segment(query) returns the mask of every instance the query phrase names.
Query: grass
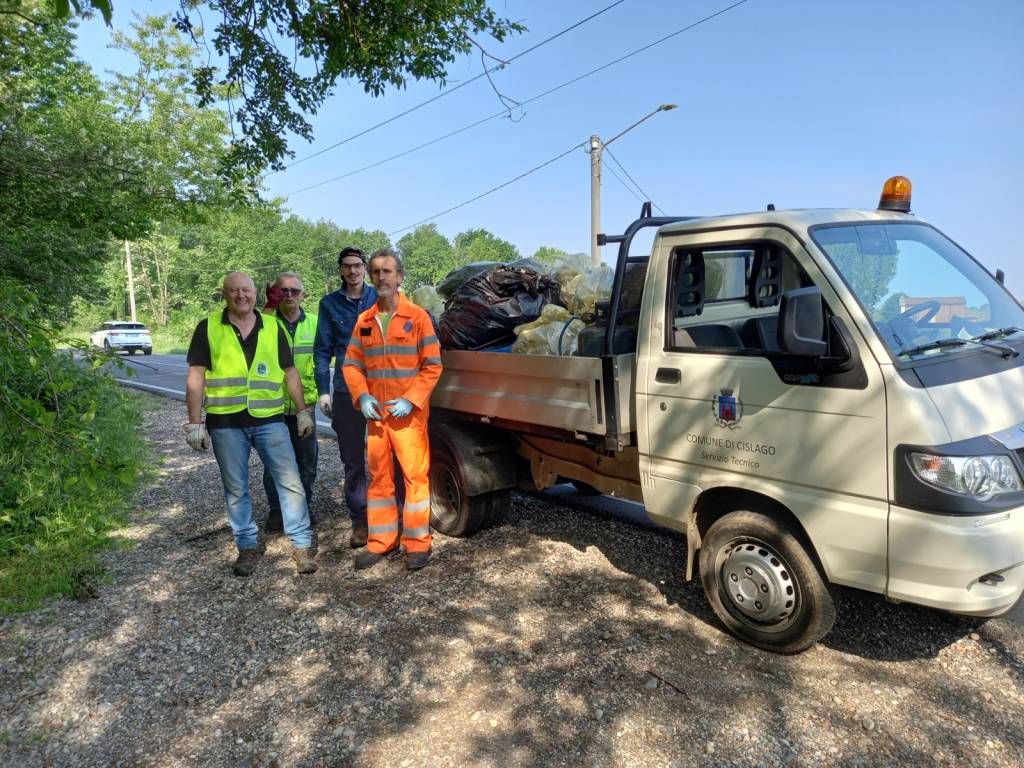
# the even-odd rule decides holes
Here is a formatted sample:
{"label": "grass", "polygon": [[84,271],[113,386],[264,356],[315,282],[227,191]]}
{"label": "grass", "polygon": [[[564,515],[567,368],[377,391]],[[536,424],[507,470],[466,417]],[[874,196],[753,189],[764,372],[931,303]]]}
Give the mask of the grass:
{"label": "grass", "polygon": [[[139,394],[111,385],[100,401],[104,407],[96,413],[94,437],[105,446],[102,455],[113,455],[114,445],[121,470],[117,477],[105,477],[97,466],[76,466],[77,456],[47,445],[52,455],[43,455],[39,443],[31,467],[21,466],[22,518],[0,527],[0,615],[35,610],[47,599],[61,595],[83,600],[98,596],[98,588],[106,579],[98,553],[131,545],[115,535],[127,522],[127,515],[136,488],[149,477],[150,449],[139,433],[140,415],[147,401]],[[68,482],[78,471],[84,481]]]}

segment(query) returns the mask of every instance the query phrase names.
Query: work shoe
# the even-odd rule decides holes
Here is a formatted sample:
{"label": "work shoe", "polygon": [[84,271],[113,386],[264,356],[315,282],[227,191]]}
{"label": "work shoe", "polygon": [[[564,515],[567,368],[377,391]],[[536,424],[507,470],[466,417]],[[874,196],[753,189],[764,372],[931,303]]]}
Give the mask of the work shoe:
{"label": "work shoe", "polygon": [[315,551],[311,548],[303,548],[293,547],[292,552],[292,556],[295,563],[298,574],[310,574],[316,572],[318,568],[317,564],[313,558]]}
{"label": "work shoe", "polygon": [[258,546],[256,548],[240,549],[233,567],[233,572],[236,576],[247,577],[254,571],[256,566],[263,555],[263,548]]}
{"label": "work shoe", "polygon": [[349,543],[351,548],[360,548],[366,546],[368,541],[368,527],[365,525],[355,525],[352,530]]}
{"label": "work shoe", "polygon": [[423,568],[429,561],[431,554],[430,550],[422,552],[407,552],[405,557],[406,569],[412,571]]}
{"label": "work shoe", "polygon": [[367,569],[377,564],[397,552],[397,548],[394,548],[384,553],[364,552],[355,557],[354,562],[354,568],[357,570]]}
{"label": "work shoe", "polygon": [[266,527],[267,532],[283,532],[283,520],[280,511],[274,512],[273,511],[267,516]]}

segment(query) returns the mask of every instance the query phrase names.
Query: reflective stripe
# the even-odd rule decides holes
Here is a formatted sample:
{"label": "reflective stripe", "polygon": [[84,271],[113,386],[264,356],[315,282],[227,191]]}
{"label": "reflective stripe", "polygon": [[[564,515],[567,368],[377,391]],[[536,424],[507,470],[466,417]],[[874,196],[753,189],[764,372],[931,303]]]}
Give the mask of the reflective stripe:
{"label": "reflective stripe", "polygon": [[412,539],[419,538],[424,538],[430,535],[430,525],[426,525],[415,528],[406,528],[403,532],[403,538],[408,538]]}
{"label": "reflective stripe", "polygon": [[248,402],[250,409],[257,408],[274,408],[283,406],[284,402],[284,398],[282,397],[270,400],[251,400]]}
{"label": "reflective stripe", "polygon": [[416,376],[420,368],[413,368],[411,369],[392,369],[372,370],[367,373],[367,378],[371,379],[392,378],[410,378]]}
{"label": "reflective stripe", "polygon": [[249,389],[278,391],[281,390],[282,384],[281,382],[275,382],[259,380],[253,380],[249,386]]}
{"label": "reflective stripe", "polygon": [[365,365],[361,362],[357,360],[351,359],[346,358],[343,364],[343,367],[348,366],[355,367],[359,369],[365,373],[366,369]]}
{"label": "reflective stripe", "polygon": [[247,381],[246,377],[230,377],[228,378],[205,378],[205,385],[208,387],[246,386]]}
{"label": "reflective stripe", "polygon": [[419,350],[416,346],[408,345],[385,345],[387,346],[368,349],[364,352],[366,357],[377,357],[389,354],[398,355],[416,355]]}
{"label": "reflective stripe", "polygon": [[429,335],[421,338],[418,342],[418,348],[421,349],[426,346],[432,344],[438,344],[438,338],[434,335]]}
{"label": "reflective stripe", "polygon": [[207,397],[205,403],[206,405],[215,407],[241,404],[242,405],[246,404],[247,400],[247,396],[243,394],[243,395],[227,397]]}
{"label": "reflective stripe", "polygon": [[423,359],[423,365],[441,365],[442,361],[440,357],[428,357]]}
{"label": "reflective stripe", "polygon": [[383,525],[372,525],[368,526],[368,532],[370,535],[397,532],[398,528],[397,520],[395,523]]}
{"label": "reflective stripe", "polygon": [[367,504],[367,508],[379,508],[396,507],[396,500],[394,496],[389,498],[379,499],[368,499]]}
{"label": "reflective stripe", "polygon": [[426,499],[419,502],[405,502],[405,512],[415,512],[430,508],[430,499]]}
{"label": "reflective stripe", "polygon": [[364,347],[360,339],[354,336],[353,336],[350,341],[349,345],[361,349]]}
{"label": "reflective stripe", "polygon": [[308,354],[313,354],[313,345],[303,345],[301,346],[297,345],[292,348],[293,355]]}

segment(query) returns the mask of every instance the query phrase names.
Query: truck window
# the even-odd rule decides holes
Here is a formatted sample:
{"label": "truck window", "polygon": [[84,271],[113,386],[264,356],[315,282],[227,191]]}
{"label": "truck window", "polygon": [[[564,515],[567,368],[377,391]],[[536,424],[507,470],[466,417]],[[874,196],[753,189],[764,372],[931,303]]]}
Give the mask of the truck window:
{"label": "truck window", "polygon": [[778,244],[766,242],[736,246],[711,246],[694,249],[680,248],[674,251],[670,260],[669,302],[671,321],[665,349],[677,351],[709,350],[764,355],[780,352],[777,341],[778,302],[783,291],[812,284],[791,254]]}

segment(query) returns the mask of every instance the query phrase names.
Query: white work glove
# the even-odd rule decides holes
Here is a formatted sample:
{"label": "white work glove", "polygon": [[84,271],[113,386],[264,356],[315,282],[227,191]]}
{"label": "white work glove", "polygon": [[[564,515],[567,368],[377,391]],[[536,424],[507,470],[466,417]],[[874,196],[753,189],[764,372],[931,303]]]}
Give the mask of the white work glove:
{"label": "white work glove", "polygon": [[186,434],[186,440],[189,446],[195,451],[204,451],[209,449],[210,445],[209,435],[203,423],[189,423],[182,426]]}
{"label": "white work glove", "polygon": [[305,438],[314,433],[315,425],[311,409],[307,408],[297,413],[297,433],[300,438]]}
{"label": "white work glove", "polygon": [[318,403],[321,410],[328,418],[332,418],[332,399],[330,394],[324,394],[319,397]]}

